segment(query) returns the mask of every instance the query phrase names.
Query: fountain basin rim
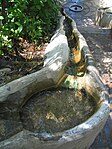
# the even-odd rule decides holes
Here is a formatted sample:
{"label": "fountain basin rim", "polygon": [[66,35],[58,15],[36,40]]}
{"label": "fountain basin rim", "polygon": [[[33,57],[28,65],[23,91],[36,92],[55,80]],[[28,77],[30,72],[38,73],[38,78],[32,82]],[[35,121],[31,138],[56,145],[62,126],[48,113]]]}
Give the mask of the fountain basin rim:
{"label": "fountain basin rim", "polygon": [[[44,141],[46,143],[50,141],[51,142],[57,143],[62,142],[69,141],[67,142],[74,140],[80,139],[84,137],[82,136],[89,131],[92,130],[104,120],[105,120],[105,119],[109,113],[110,112],[109,107],[108,101],[104,101],[100,103],[99,107],[95,113],[89,118],[84,122],[70,129],[66,130],[62,132],[54,133],[43,133],[43,136],[39,136],[37,132],[36,136],[41,140],[39,141]],[[29,130],[29,134],[32,134],[30,135],[35,136],[35,133],[31,133]],[[49,136],[48,138],[45,136]]]}
{"label": "fountain basin rim", "polygon": [[[10,142],[14,143],[12,144],[19,143],[20,139],[23,143],[26,137],[29,141],[29,139],[32,138],[36,141],[38,141],[44,145],[51,143],[49,144],[54,145],[59,145],[59,146],[63,144],[64,143],[65,143],[77,140],[83,139],[84,135],[86,134],[86,135],[90,132],[97,128],[97,127],[102,125],[103,122],[103,126],[104,125],[106,121],[106,117],[108,116],[109,112],[109,105],[107,101],[103,101],[100,106],[97,112],[92,115],[89,119],[79,125],[75,126],[75,127],[65,131],[61,133],[60,134],[58,138],[59,139],[55,139],[55,138],[52,134],[51,137],[48,133],[49,137],[47,140],[43,140],[38,138],[38,134],[35,134],[27,130],[23,130],[17,134],[13,136],[8,139],[1,142],[0,141],[0,146],[2,146],[3,147],[5,145],[10,144]],[[18,138],[14,137],[17,135],[18,137],[19,135],[22,136],[19,134],[22,134],[23,138],[22,137]],[[2,145],[3,143],[3,146]]]}

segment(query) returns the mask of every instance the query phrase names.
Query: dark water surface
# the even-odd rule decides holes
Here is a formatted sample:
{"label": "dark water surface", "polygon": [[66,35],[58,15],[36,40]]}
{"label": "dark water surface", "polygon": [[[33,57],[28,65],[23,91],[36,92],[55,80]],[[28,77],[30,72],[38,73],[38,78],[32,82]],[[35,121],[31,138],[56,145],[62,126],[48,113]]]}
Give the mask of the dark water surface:
{"label": "dark water surface", "polygon": [[92,97],[87,94],[85,90],[79,91],[78,90],[58,89],[59,90],[53,89],[55,90],[50,90],[42,92],[38,94],[33,98],[28,101],[21,110],[21,119],[23,123],[24,128],[34,132],[46,132],[53,133],[63,131],[73,127],[83,122],[89,118],[94,112],[96,109],[97,105],[95,101]]}

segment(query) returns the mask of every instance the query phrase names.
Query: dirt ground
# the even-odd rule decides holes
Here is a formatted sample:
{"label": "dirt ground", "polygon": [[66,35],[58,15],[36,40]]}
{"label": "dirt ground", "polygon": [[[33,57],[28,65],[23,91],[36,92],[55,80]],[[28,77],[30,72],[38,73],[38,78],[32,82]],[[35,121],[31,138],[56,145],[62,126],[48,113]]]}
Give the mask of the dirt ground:
{"label": "dirt ground", "polygon": [[0,86],[1,86],[9,82],[21,77],[37,71],[41,69],[43,65],[44,58],[44,54],[46,47],[48,43],[42,42],[41,44],[37,45],[26,40],[21,38],[21,39],[15,42],[16,43],[15,48],[13,53],[8,53],[4,56],[0,57]]}

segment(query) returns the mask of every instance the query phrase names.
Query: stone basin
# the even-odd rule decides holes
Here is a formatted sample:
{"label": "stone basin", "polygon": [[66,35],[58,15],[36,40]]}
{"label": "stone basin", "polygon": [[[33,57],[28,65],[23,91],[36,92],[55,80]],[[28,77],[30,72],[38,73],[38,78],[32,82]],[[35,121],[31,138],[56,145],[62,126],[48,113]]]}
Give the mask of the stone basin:
{"label": "stone basin", "polygon": [[[0,140],[1,138],[0,147],[2,149],[46,149],[80,149],[89,148],[91,144],[92,144],[96,137],[104,126],[109,115],[108,94],[102,82],[98,71],[96,67],[95,68],[95,63],[93,58],[90,52],[87,44],[85,39],[80,33],[77,28],[75,22],[69,17],[66,15],[60,18],[60,26],[51,40],[46,49],[46,58],[44,62],[44,67],[39,71],[23,77],[19,79],[13,81],[1,87],[0,88],[0,119],[1,117],[0,124],[1,122],[0,129]],[[69,78],[73,78],[74,74],[66,73],[66,69],[68,65],[70,58],[70,52],[74,50],[75,47],[75,51],[76,50],[72,60],[74,68],[75,78],[79,85],[78,88],[79,90],[83,88],[92,96],[97,103],[98,107],[95,113],[88,119],[84,122],[74,127],[61,132],[52,134],[46,133],[43,134],[45,139],[40,139],[39,134],[25,129],[20,119],[20,110],[26,103],[29,99],[37,93],[51,88],[57,88],[61,86],[67,87],[66,80],[69,80],[69,88],[75,88],[69,79]]]}

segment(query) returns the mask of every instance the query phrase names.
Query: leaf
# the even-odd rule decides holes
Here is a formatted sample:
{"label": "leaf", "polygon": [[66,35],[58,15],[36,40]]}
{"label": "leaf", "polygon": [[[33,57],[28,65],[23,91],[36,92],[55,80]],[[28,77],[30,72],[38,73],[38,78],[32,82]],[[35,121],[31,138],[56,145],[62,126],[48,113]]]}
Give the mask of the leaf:
{"label": "leaf", "polygon": [[11,22],[14,22],[14,18],[12,18]]}
{"label": "leaf", "polygon": [[0,50],[0,55],[4,55],[2,50]]}
{"label": "leaf", "polygon": [[2,16],[0,16],[0,20],[3,20],[5,18]]}
{"label": "leaf", "polygon": [[14,29],[12,27],[11,32],[14,32]]}
{"label": "leaf", "polygon": [[20,26],[21,24],[19,22],[15,22],[16,25]]}
{"label": "leaf", "polygon": [[12,18],[13,16],[12,12],[11,14],[8,15],[8,18]]}
{"label": "leaf", "polygon": [[16,34],[21,32],[23,28],[23,26],[18,22],[14,23],[18,25],[18,28],[15,32]]}
{"label": "leaf", "polygon": [[8,41],[8,36],[4,36],[4,34],[2,37],[4,41]]}
{"label": "leaf", "polygon": [[8,48],[12,48],[12,44],[10,42],[8,45]]}
{"label": "leaf", "polygon": [[20,25],[17,30],[18,30],[19,33],[22,31],[23,27],[24,26]]}
{"label": "leaf", "polygon": [[41,6],[37,5],[36,7],[39,11],[41,8]]}
{"label": "leaf", "polygon": [[15,32],[15,36],[18,32],[18,30],[13,31]]}

